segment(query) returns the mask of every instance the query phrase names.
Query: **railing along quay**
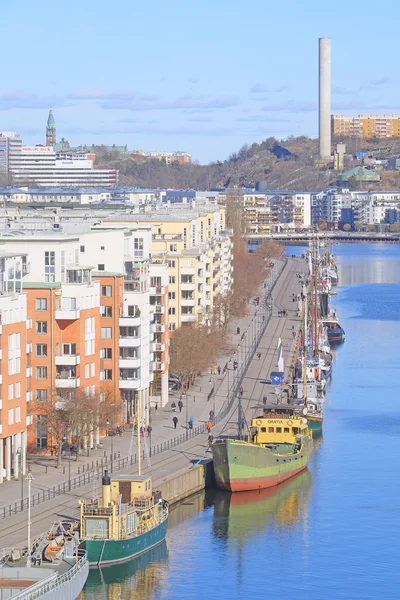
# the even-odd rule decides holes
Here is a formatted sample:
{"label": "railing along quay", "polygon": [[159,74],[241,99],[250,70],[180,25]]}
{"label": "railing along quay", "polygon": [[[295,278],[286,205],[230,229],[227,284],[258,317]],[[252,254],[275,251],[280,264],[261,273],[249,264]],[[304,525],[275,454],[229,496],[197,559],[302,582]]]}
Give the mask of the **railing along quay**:
{"label": "railing along quay", "polygon": [[[213,425],[217,424],[227,416],[236,398],[238,389],[270,320],[272,313],[272,298],[271,293],[288,261],[286,255],[282,254],[276,261],[264,283],[263,293],[259,298],[259,304],[247,331],[242,334],[236,357],[227,362],[223,369],[228,378],[228,389],[226,393],[226,399],[223,405],[213,418]],[[124,457],[119,457],[121,453],[117,452],[110,456],[92,461],[92,468],[68,480],[31,495],[31,508],[86,485],[101,479],[104,468],[112,468],[113,473],[131,467],[137,463],[137,453]],[[149,456],[153,457],[170,450],[206,432],[206,425],[204,423],[161,443],[149,447]],[[13,515],[28,509],[28,498],[18,500],[0,508],[0,518],[5,519]],[[208,400],[211,404],[215,398],[215,390],[214,386],[208,396]],[[233,369],[236,360],[238,364],[237,369]],[[145,449],[141,460],[145,459]]]}

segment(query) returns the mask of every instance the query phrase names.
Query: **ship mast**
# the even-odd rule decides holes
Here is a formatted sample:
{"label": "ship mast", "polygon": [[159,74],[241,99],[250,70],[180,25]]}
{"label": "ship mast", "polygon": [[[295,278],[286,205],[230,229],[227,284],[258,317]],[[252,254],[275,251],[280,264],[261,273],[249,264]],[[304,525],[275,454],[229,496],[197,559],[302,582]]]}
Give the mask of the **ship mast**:
{"label": "ship mast", "polygon": [[141,475],[141,445],[140,441],[141,433],[141,429],[140,408],[140,400],[139,395],[138,393],[137,400],[136,412],[137,414],[137,420],[138,442],[138,446],[137,453],[138,457],[137,461],[138,467],[138,475]]}
{"label": "ship mast", "polygon": [[305,293],[304,295],[305,299],[304,304],[304,338],[303,343],[304,341],[303,372],[303,396],[304,404],[306,404],[307,394],[307,356],[308,346],[307,323],[307,313],[308,309],[307,302],[307,291],[305,285],[304,288]]}

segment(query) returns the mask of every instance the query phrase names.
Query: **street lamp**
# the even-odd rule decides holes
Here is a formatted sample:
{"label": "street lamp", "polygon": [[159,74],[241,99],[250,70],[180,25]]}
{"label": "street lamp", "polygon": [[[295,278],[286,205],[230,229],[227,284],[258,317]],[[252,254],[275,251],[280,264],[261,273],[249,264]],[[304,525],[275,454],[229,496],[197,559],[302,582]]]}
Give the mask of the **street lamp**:
{"label": "street lamp", "polygon": [[21,447],[20,446],[17,450],[17,455],[19,456],[20,460],[21,481],[21,512],[23,511],[24,503],[24,487],[23,466],[23,451]]}
{"label": "street lamp", "polygon": [[64,438],[63,438],[66,443],[66,449],[68,446],[68,491],[71,491],[71,470],[70,472],[71,466],[71,449],[70,445],[69,436],[64,436]]}
{"label": "street lamp", "polygon": [[[111,474],[113,471],[113,436],[111,435],[108,436],[111,437]],[[138,436],[140,436],[140,432],[141,434],[139,427],[140,424],[138,422]],[[106,422],[107,426],[111,425],[110,424],[110,422],[108,418]]]}
{"label": "street lamp", "polygon": [[29,469],[27,477],[28,483],[28,548],[27,561],[26,565],[29,569],[31,566],[31,484],[34,479],[32,474]]}

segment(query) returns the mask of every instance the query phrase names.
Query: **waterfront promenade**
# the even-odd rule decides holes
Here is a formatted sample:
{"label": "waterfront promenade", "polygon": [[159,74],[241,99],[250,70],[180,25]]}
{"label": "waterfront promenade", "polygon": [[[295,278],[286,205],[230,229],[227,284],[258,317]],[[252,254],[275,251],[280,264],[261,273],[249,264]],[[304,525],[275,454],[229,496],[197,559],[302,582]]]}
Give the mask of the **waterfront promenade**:
{"label": "waterfront promenade", "polygon": [[[284,355],[286,366],[289,367],[290,355],[293,349],[292,326],[298,328],[300,324],[297,315],[297,303],[292,302],[292,294],[300,292],[300,283],[295,273],[306,271],[306,262],[300,259],[289,259],[286,267],[273,290],[273,313],[258,347],[242,380],[244,390],[242,402],[247,421],[251,416],[251,406],[267,396],[269,400],[276,398],[275,389],[269,384],[263,384],[259,381],[268,379],[271,371],[277,370],[277,346],[279,337],[284,338]],[[151,469],[146,459],[142,463],[143,473],[150,472],[155,483],[184,469],[190,468],[193,463],[208,456],[207,434],[203,434],[151,458]],[[195,417],[195,426],[208,420],[209,410],[214,409],[217,415],[226,402],[232,373],[228,369],[223,376],[204,374],[190,391],[187,398],[189,415]],[[90,497],[98,492],[99,481],[94,481],[89,484],[47,501],[32,508],[32,535],[39,535],[54,519],[75,518],[78,513],[77,500],[84,495]],[[186,433],[185,406],[181,414],[171,412],[170,405],[158,410],[152,421],[152,443],[173,438],[177,433]],[[26,535],[26,510],[21,514],[12,515],[0,521],[0,546],[5,547],[24,542]],[[57,476],[65,482],[65,474],[58,474],[55,469],[48,469],[48,473],[36,471],[34,467],[33,474],[35,478],[32,491],[43,490],[55,484]],[[121,437],[114,437],[112,441],[114,453],[120,453],[121,457],[126,456],[130,450],[135,451],[137,440],[136,435],[132,441],[132,432],[127,432]],[[229,413],[212,431],[215,436],[221,432],[233,434],[237,426],[237,407],[235,402]],[[20,490],[21,482],[11,482],[1,487],[2,504],[20,498]],[[241,333],[251,324],[255,309],[251,306],[248,316],[242,320]],[[179,419],[176,432],[171,421],[175,413]],[[289,312],[287,317],[278,317],[278,311],[285,309]],[[110,451],[111,439],[105,439],[106,453]],[[207,400],[210,390],[214,386],[215,392],[211,400]],[[136,472],[136,465],[127,469],[123,473]],[[77,464],[72,461],[66,467],[77,468]],[[261,355],[260,359],[256,358],[258,351]],[[89,462],[96,459],[91,456]],[[95,451],[102,455],[102,451]]]}

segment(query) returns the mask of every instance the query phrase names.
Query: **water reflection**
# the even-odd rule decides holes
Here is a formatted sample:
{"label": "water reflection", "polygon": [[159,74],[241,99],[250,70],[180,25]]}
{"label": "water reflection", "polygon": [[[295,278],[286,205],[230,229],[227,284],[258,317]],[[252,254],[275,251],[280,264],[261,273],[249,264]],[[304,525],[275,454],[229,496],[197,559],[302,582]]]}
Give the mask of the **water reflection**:
{"label": "water reflection", "polygon": [[89,600],[101,598],[105,600],[116,600],[132,598],[136,600],[148,600],[154,596],[162,584],[167,572],[166,567],[168,560],[168,551],[166,541],[135,559],[116,565],[112,565],[101,569],[91,569],[85,588],[79,597],[80,600]]}
{"label": "water reflection", "polygon": [[213,534],[217,539],[229,543],[236,541],[241,543],[252,538],[255,533],[259,533],[269,525],[279,528],[283,531],[307,520],[308,502],[310,495],[312,480],[311,473],[307,469],[305,472],[275,488],[232,494],[228,492],[217,492],[215,496],[214,517],[212,528]]}

